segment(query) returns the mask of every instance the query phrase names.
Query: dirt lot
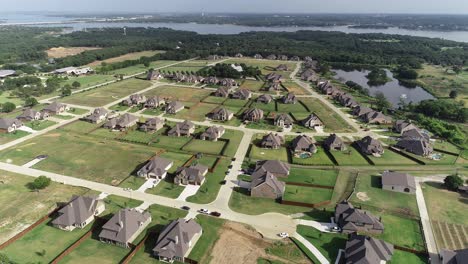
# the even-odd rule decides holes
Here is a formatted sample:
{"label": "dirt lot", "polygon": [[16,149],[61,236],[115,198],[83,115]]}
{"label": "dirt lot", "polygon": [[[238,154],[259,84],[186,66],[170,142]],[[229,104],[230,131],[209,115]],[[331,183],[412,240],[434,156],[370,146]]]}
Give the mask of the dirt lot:
{"label": "dirt lot", "polygon": [[97,66],[101,65],[102,62],[111,63],[119,62],[127,60],[134,60],[144,56],[152,56],[158,53],[161,53],[161,51],[141,51],[143,52],[138,52],[130,53],[120,56],[108,59],[101,61],[96,61],[89,64],[87,65],[90,66]]}
{"label": "dirt lot", "polygon": [[51,58],[61,58],[78,54],[88,50],[94,50],[99,49],[101,48],[87,47],[71,47],[67,48],[63,47],[55,47],[57,48],[52,48],[48,50],[47,51],[48,57]]}
{"label": "dirt lot", "polygon": [[[300,253],[298,257],[298,252],[293,243],[286,240],[284,241],[282,246],[278,247],[278,241],[275,245],[273,241],[263,239],[259,233],[254,230],[252,230],[241,224],[229,222],[224,225],[224,226],[219,235],[219,239],[213,248],[210,258],[210,263],[218,263],[235,264],[239,263],[252,264],[256,264],[258,259],[261,258],[276,261],[281,261],[281,263],[311,263]],[[269,254],[268,251],[273,252],[282,252],[281,257],[276,254]],[[265,250],[269,248],[276,248],[272,250]],[[295,251],[293,253],[288,251]]]}

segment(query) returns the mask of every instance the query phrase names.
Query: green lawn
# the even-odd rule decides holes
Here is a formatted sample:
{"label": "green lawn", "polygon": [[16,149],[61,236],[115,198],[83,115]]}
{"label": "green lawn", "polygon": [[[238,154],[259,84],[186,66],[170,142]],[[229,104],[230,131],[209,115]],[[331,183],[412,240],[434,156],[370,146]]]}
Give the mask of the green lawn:
{"label": "green lawn", "polygon": [[146,193],[158,195],[166,197],[175,199],[176,198],[182,193],[186,186],[176,185],[173,182],[173,176],[168,175],[164,180],[160,181],[156,187],[147,190]]}
{"label": "green lawn", "polygon": [[209,96],[204,99],[203,100],[204,103],[217,104],[215,105],[221,104],[227,99],[223,97],[211,96]]}
{"label": "green lawn", "polygon": [[379,212],[374,212],[376,216],[381,216],[383,224],[385,229],[383,234],[374,236],[392,244],[415,249],[418,250],[424,250],[423,234],[418,221],[394,215],[378,213]]}
{"label": "green lawn", "polygon": [[292,162],[293,164],[306,165],[333,165],[333,163],[330,159],[327,154],[324,150],[322,146],[317,146],[317,153],[312,154],[312,156],[308,158],[301,158],[293,156],[292,158]]}
{"label": "green lawn", "polygon": [[354,148],[350,146],[345,150],[343,151],[339,151],[333,150],[329,152],[333,155],[333,156],[339,165],[343,166],[350,165],[369,165],[368,161]]}
{"label": "green lawn", "polygon": [[121,139],[126,141],[138,143],[147,144],[152,141],[157,137],[155,136],[157,135],[144,132],[137,130],[132,130],[134,131],[129,131],[125,136],[121,137]]}
{"label": "green lawn", "polygon": [[176,86],[166,85],[162,85],[164,86],[159,86],[152,90],[145,93],[146,97],[155,96],[161,96],[169,100],[176,100],[186,102],[198,103],[204,98],[210,95],[212,91],[195,88],[180,87]]}
{"label": "green lawn", "polygon": [[235,156],[236,153],[240,143],[244,134],[243,132],[234,130],[226,130],[222,138],[230,140],[224,152],[224,155],[231,157]]}
{"label": "green lawn", "polygon": [[202,227],[203,233],[202,235],[194,246],[188,257],[201,263],[208,263],[208,261],[205,261],[211,253],[211,251],[214,246],[219,238],[218,233],[220,229],[225,224],[225,220],[203,215],[197,215],[196,220]]}
{"label": "green lawn", "polygon": [[249,101],[248,100],[232,99],[227,99],[223,104],[223,105],[228,106],[237,107],[241,108],[245,106]]}
{"label": "green lawn", "polygon": [[253,144],[250,151],[249,156],[251,159],[258,160],[280,160],[288,163],[288,159],[287,150],[284,146],[279,149],[267,149],[261,148]]}
{"label": "green lawn", "polygon": [[190,109],[181,111],[174,115],[170,115],[175,118],[182,119],[186,119],[196,121],[204,121],[206,118],[207,114],[211,112],[216,108],[219,106],[217,105],[206,103],[199,103],[195,105],[190,107]]}
{"label": "green lawn", "polygon": [[306,90],[296,83],[294,82],[287,81],[282,83],[288,90],[288,91],[293,93],[297,95],[303,95],[308,94]]}
{"label": "green lawn", "polygon": [[16,96],[12,95],[12,92],[7,91],[3,91],[2,95],[1,93],[0,96],[0,104],[5,104],[3,103],[9,102],[13,103],[16,105],[21,105],[25,102],[22,99]]}
{"label": "green lawn", "polygon": [[446,141],[442,142],[438,140],[434,143],[434,148],[451,152],[455,153],[459,153],[460,151],[460,149],[456,146]]}
{"label": "green lawn", "polygon": [[1,133],[0,136],[0,144],[5,144],[7,143],[23,137],[29,135],[30,133],[24,131],[18,130],[12,133]]}
{"label": "green lawn", "polygon": [[247,190],[238,188],[235,188],[231,195],[229,203],[229,207],[233,210],[240,213],[251,215],[257,215],[272,212],[282,213],[287,215],[291,214],[307,212],[311,210],[310,208],[295,206],[283,205],[273,199],[252,197],[249,195]]}
{"label": "green lawn", "polygon": [[114,195],[110,195],[104,199],[105,207],[106,207],[104,212],[100,215],[101,217],[110,218],[117,212],[122,209],[129,208],[133,208],[138,206],[142,204],[144,202],[124,197]]}
{"label": "green lawn", "polygon": [[25,125],[37,131],[38,130],[42,130],[49,127],[54,125],[58,123],[48,120],[42,120],[40,121],[31,121],[27,123],[25,123]]}
{"label": "green lawn", "polygon": [[147,81],[136,79],[130,79],[121,81],[108,85],[98,88],[94,89],[84,92],[71,95],[60,100],[61,102],[79,105],[95,107],[102,106],[110,103],[119,99],[124,98],[129,95],[137,92],[146,88],[150,87],[151,83]]}
{"label": "green lawn", "polygon": [[293,114],[300,113],[305,113],[309,114],[309,113],[305,107],[301,104],[299,102],[295,104],[288,104],[278,103],[278,112],[287,113],[292,112]]}
{"label": "green lawn", "polygon": [[424,258],[415,254],[410,253],[399,250],[394,250],[394,252],[392,258],[388,263],[391,264],[397,264],[401,263],[410,264],[424,264],[428,263],[427,259]]}
{"label": "green lawn", "polygon": [[70,76],[68,76],[68,80],[67,80],[62,84],[65,85],[67,84],[72,85],[72,83],[76,81],[80,83],[82,85],[77,89],[81,89],[85,88],[99,84],[114,80],[116,80],[116,79],[113,75],[93,74],[89,74],[91,75],[85,75],[76,77]]}
{"label": "green lawn", "polygon": [[75,121],[62,127],[59,129],[69,131],[81,134],[85,134],[100,126],[99,124],[94,124],[92,123],[79,120]]}
{"label": "green lawn", "polygon": [[[292,167],[288,178],[284,180],[288,182],[292,182],[312,184],[316,184],[330,186],[334,186],[337,178],[338,172],[335,170],[326,170],[314,169],[306,168]],[[283,178],[279,179],[283,180]]]}
{"label": "green lawn", "polygon": [[4,242],[51,211],[56,207],[58,202],[68,202],[72,195],[80,195],[85,194],[88,190],[83,188],[60,184],[53,182],[46,189],[39,192],[33,192],[26,186],[35,179],[31,177],[4,171],[0,171],[0,198],[0,212],[2,224],[0,227],[0,243]]}
{"label": "green lawn", "polygon": [[297,232],[316,247],[331,263],[334,263],[338,255],[339,250],[345,248],[347,237],[346,235],[335,233],[323,233],[312,227],[301,225],[297,225]]}
{"label": "green lawn", "polygon": [[286,185],[286,188],[283,199],[287,201],[301,202],[313,204],[329,200],[331,200],[332,195],[334,190],[320,188],[300,186]]}
{"label": "green lawn", "polygon": [[247,89],[253,92],[257,92],[261,91],[261,90],[265,83],[261,81],[255,80],[244,80],[241,85],[240,88],[242,88]]}
{"label": "green lawn", "polygon": [[380,157],[375,157],[371,155],[367,156],[376,164],[374,165],[417,165],[417,163],[407,158],[388,149],[385,149],[385,150],[384,154]]}
{"label": "green lawn", "polygon": [[221,152],[226,142],[220,141],[201,140],[197,139],[194,139],[182,149],[186,151],[194,153],[205,153],[210,154],[217,155],[221,154]]}
{"label": "green lawn", "polygon": [[440,183],[429,182],[423,184],[423,191],[425,199],[431,220],[435,220],[455,224],[464,225],[466,226],[468,222],[468,197],[456,192],[449,191]]}
{"label": "green lawn", "polygon": [[315,98],[301,98],[301,101],[309,108],[311,112],[315,113],[321,120],[324,124],[325,130],[327,132],[354,132],[354,129],[342,118],[336,113],[327,106],[325,105],[319,100]]}

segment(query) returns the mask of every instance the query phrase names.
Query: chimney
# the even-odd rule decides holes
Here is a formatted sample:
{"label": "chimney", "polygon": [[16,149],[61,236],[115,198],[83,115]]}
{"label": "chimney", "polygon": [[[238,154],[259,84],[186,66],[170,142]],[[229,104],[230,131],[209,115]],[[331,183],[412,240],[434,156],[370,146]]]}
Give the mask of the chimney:
{"label": "chimney", "polygon": [[123,221],[120,221],[119,224],[120,227],[123,228]]}
{"label": "chimney", "polygon": [[179,244],[179,238],[177,234],[175,237],[175,244]]}

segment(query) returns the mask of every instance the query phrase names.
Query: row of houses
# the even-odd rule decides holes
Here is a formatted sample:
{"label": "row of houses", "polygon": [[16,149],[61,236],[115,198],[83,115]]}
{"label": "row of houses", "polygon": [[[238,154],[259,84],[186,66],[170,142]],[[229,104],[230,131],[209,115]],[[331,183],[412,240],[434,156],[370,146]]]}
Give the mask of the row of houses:
{"label": "row of houses", "polygon": [[128,97],[121,102],[121,105],[130,107],[137,106],[141,106],[148,109],[153,109],[157,108],[162,107],[167,114],[175,114],[183,110],[186,107],[179,101],[170,101],[160,96],[152,96],[147,98],[145,95],[139,94],[133,94]]}
{"label": "row of houses", "polygon": [[67,67],[65,68],[57,69],[52,73],[57,74],[63,74],[76,76],[85,75],[95,72],[94,71],[92,68],[88,67],[79,68],[75,67]]}
{"label": "row of houses", "polygon": [[[172,221],[162,229],[158,236],[152,252],[153,256],[160,261],[171,263],[175,261],[183,262],[202,234],[202,227],[192,219],[187,220],[183,219],[177,219]],[[150,225],[152,218],[150,213],[130,208],[126,208],[120,210],[116,213],[103,225],[98,237],[101,242],[115,245],[126,248],[129,248],[136,238]],[[77,228],[84,228],[92,222],[105,210],[105,205],[104,201],[94,197],[78,196],[74,196],[65,206],[58,211],[58,215],[52,222],[53,226],[62,230],[71,231]]]}
{"label": "row of houses", "polygon": [[229,78],[218,78],[213,76],[205,77],[196,75],[188,74],[177,73],[169,74],[162,74],[158,72],[153,71],[153,72],[149,71],[147,78],[149,80],[158,80],[164,78],[177,82],[188,83],[201,83],[209,85],[218,85],[228,87],[238,86],[237,82],[233,79]]}

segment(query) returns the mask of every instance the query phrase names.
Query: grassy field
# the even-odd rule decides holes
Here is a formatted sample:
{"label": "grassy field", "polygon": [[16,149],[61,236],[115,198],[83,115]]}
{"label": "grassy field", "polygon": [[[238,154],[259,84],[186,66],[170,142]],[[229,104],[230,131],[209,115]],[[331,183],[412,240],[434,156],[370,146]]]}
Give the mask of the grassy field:
{"label": "grassy field", "polygon": [[335,263],[334,262],[338,255],[339,250],[345,248],[347,237],[346,235],[335,233],[323,233],[311,227],[302,225],[297,225],[297,232],[316,247],[331,263]]}
{"label": "grassy field", "polygon": [[[324,124],[324,130],[327,132],[354,132],[354,129],[342,118],[336,113],[320,101],[320,100],[313,98],[301,98],[301,101],[308,107],[310,111],[316,114]],[[296,117],[299,118],[305,118],[306,116],[302,117]]]}
{"label": "grassy field", "polygon": [[283,199],[288,201],[309,203],[312,204],[321,202],[326,201],[331,199],[333,192],[333,190],[319,188],[311,187],[300,186],[286,185],[286,188]]}
{"label": "grassy field", "polygon": [[206,259],[211,254],[211,250],[214,246],[219,238],[218,233],[226,221],[224,220],[208,216],[198,215],[195,220],[202,226],[203,233],[202,235],[194,246],[188,257],[201,263],[206,263],[210,262]]}
{"label": "grassy field", "polygon": [[[255,67],[259,67],[259,69],[263,72],[261,73],[265,75],[272,72],[274,72],[283,75],[284,78],[289,78],[289,76],[296,67],[296,63],[294,62],[287,61],[265,60],[258,60],[250,58],[234,58],[224,62],[224,63],[229,64],[235,63],[239,64],[240,63],[244,63],[247,65]],[[288,71],[275,71],[274,67],[275,68],[281,64],[285,64],[289,67]]]}
{"label": "grassy field", "polygon": [[103,62],[106,63],[112,63],[119,62],[127,60],[135,60],[140,58],[144,56],[149,57],[150,57],[157,54],[162,53],[162,51],[142,51],[140,52],[134,52],[130,53],[120,56],[107,59],[93,62],[87,65],[88,66],[92,67],[93,66],[98,66],[102,64]]}
{"label": "grassy field", "polygon": [[274,199],[264,198],[251,197],[246,189],[235,188],[231,195],[229,203],[229,207],[233,210],[240,213],[251,215],[257,215],[266,213],[271,212],[275,212],[289,215],[290,214],[307,212],[310,211],[310,208],[295,206],[283,205],[275,201]]}
{"label": "grassy field", "polygon": [[138,206],[142,204],[144,202],[124,197],[114,195],[110,195],[104,199],[105,207],[105,211],[99,216],[106,218],[111,218],[113,214],[117,212],[122,209],[129,208],[133,208]]}
{"label": "grassy field", "polygon": [[5,104],[3,103],[9,102],[13,103],[18,106],[18,105],[22,105],[24,102],[22,99],[18,97],[11,94],[11,92],[5,91],[1,94],[0,95],[0,104]]}
{"label": "grassy field", "polygon": [[226,130],[222,138],[230,140],[223,154],[230,157],[234,157],[236,153],[243,136],[243,132],[234,130]]}
{"label": "grassy field", "polygon": [[209,66],[207,65],[214,62],[209,62],[205,60],[195,60],[193,61],[185,62],[172,66],[163,69],[162,71],[165,72],[190,72],[194,72],[194,73],[203,68]]}
{"label": "grassy field", "polygon": [[418,164],[414,161],[407,158],[388,149],[385,149],[385,150],[384,154],[380,157],[375,157],[371,155],[367,155],[375,164],[376,165],[416,165]]}
{"label": "grassy field", "polygon": [[350,146],[348,146],[348,148],[344,151],[337,151],[333,150],[330,152],[333,156],[339,165],[369,165],[369,164],[365,158],[354,148]]}
{"label": "grassy field", "polygon": [[62,84],[64,85],[68,84],[71,85],[76,81],[80,83],[82,85],[77,89],[80,89],[90,87],[99,84],[114,80],[116,80],[115,76],[109,75],[96,74],[92,74],[90,75],[86,75],[74,77],[72,76],[68,76],[68,79]]}
{"label": "grassy field", "polygon": [[204,153],[217,155],[220,154],[225,144],[225,142],[219,141],[214,141],[204,140],[194,139],[182,149],[186,151],[194,153]]}
{"label": "grassy field", "polygon": [[4,171],[0,171],[0,180],[3,184],[0,184],[0,202],[2,205],[0,208],[1,221],[0,230],[0,243],[2,243],[40,218],[48,213],[55,208],[58,202],[67,202],[73,194],[80,195],[84,194],[88,191],[87,189],[60,184],[52,182],[52,184],[44,190],[39,192],[32,192],[26,185],[34,180],[34,178],[27,176],[12,173]]}
{"label": "grassy field", "polygon": [[147,190],[146,192],[150,194],[153,194],[162,196],[175,199],[176,198],[182,193],[186,186],[176,185],[173,182],[173,176],[168,176],[168,177],[160,182],[159,183],[156,187]]}
{"label": "grassy field", "polygon": [[249,156],[251,159],[258,160],[280,160],[286,162],[288,162],[287,150],[284,146],[279,149],[267,149],[261,148],[254,144],[253,144],[250,151]]}
{"label": "grassy field", "polygon": [[161,96],[170,100],[178,100],[184,102],[190,102],[193,104],[200,102],[204,98],[210,95],[212,91],[195,88],[180,87],[168,85],[163,85],[165,86],[160,86],[145,93],[146,97],[155,96]]}
{"label": "grassy field", "polygon": [[[312,184],[316,184],[328,186],[334,186],[337,178],[338,172],[335,170],[323,170],[317,169],[303,168],[291,167],[290,174],[288,178],[284,180],[288,182],[292,182]],[[283,178],[279,179],[283,180]]]}
{"label": "grassy field", "polygon": [[57,124],[56,122],[48,120],[43,120],[39,121],[31,121],[27,123],[23,124],[37,131],[38,130],[42,130],[49,127],[54,125]]}
{"label": "grassy field", "polygon": [[140,145],[123,143],[114,141],[110,142],[103,139],[88,136],[71,134],[64,131],[51,133],[37,137],[19,145],[14,148],[7,149],[0,153],[0,160],[4,161],[10,158],[14,164],[21,165],[33,159],[37,156],[43,154],[48,154],[48,158],[34,166],[34,168],[63,174],[94,181],[110,184],[117,184],[131,174],[136,167],[158,152],[157,148]]}
{"label": "grassy field", "polygon": [[312,156],[308,158],[303,158],[292,156],[292,162],[293,164],[306,165],[333,165],[333,163],[330,159],[327,154],[324,150],[322,146],[317,146],[317,153],[312,154]]}
{"label": "grassy field", "polygon": [[288,90],[288,91],[293,93],[297,95],[303,95],[308,94],[305,89],[301,87],[301,86],[294,82],[288,81],[282,83]]}
{"label": "grassy field", "polygon": [[96,107],[105,105],[136,92],[144,89],[150,87],[151,83],[147,81],[136,79],[131,79],[122,81],[91,90],[84,92],[75,94],[60,100],[61,102],[66,103],[88,106],[92,107]]}
{"label": "grassy field", "polygon": [[29,135],[30,133],[24,131],[18,130],[12,133],[1,133],[0,136],[0,144],[5,144],[7,143],[23,137]]}
{"label": "grassy field", "polygon": [[385,229],[384,233],[380,235],[376,235],[375,237],[382,239],[385,241],[393,244],[418,250],[424,250],[423,234],[418,221],[411,219],[389,214],[375,213],[377,216],[381,216]]}
{"label": "grassy field", "polygon": [[244,80],[241,85],[240,88],[247,89],[253,92],[257,92],[261,91],[261,90],[265,84],[264,82],[256,80]]}
{"label": "grassy field", "polygon": [[190,107],[190,109],[181,111],[174,115],[166,115],[176,118],[180,119],[184,119],[196,121],[204,121],[206,118],[207,114],[214,110],[214,109],[218,107],[218,105],[211,104],[207,103],[198,103]]}
{"label": "grassy field", "polygon": [[[431,219],[449,223],[456,224],[466,225],[468,222],[468,197],[456,192],[448,191],[442,184],[430,182],[423,184],[423,191],[424,195],[428,208]],[[450,204],[450,206],[446,205]]]}

